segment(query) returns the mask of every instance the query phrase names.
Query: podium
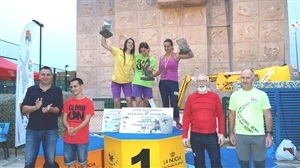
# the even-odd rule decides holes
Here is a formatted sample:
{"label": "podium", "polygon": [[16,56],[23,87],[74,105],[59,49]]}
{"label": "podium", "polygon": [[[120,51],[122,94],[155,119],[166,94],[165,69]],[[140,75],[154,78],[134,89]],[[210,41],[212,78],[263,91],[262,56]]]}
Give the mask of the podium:
{"label": "podium", "polygon": [[[95,168],[104,167],[103,160],[103,153],[104,139],[101,137],[97,135],[90,134],[89,136],[90,140],[88,150],[88,154],[87,163],[89,168]],[[63,138],[58,138],[56,146],[56,155],[55,160],[58,164],[60,168],[66,168],[68,167],[64,165],[63,144],[64,144],[63,139]],[[41,143],[35,167],[38,168],[43,168],[44,163],[45,163],[42,145]],[[76,162],[76,167],[79,167],[78,162]]]}
{"label": "podium", "polygon": [[104,166],[112,168],[127,167],[158,167],[165,168],[169,167],[184,168],[186,167],[185,154],[185,150],[182,144],[182,137],[181,139],[182,132],[174,127],[173,128],[173,134],[136,134],[128,133],[106,132],[104,134]]}

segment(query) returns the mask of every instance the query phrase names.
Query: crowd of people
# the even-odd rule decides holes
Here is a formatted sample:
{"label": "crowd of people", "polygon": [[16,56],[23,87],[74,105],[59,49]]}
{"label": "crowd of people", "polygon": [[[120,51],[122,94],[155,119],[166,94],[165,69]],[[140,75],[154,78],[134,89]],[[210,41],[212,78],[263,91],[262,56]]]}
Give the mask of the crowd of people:
{"label": "crowd of people", "polygon": [[[158,61],[150,55],[150,46],[145,42],[140,42],[138,50],[139,54],[135,54],[135,41],[131,38],[126,39],[122,49],[108,45],[105,38],[101,37],[101,45],[107,50],[111,52],[114,59],[114,66],[112,76],[111,89],[114,102],[114,108],[120,108],[120,102],[121,92],[123,92],[128,107],[133,107],[132,99],[134,96],[137,107],[149,107],[149,101],[153,96],[153,78],[160,75],[159,86],[163,107],[173,107],[173,117],[177,129],[182,129],[182,142],[184,147],[191,147],[194,157],[195,167],[205,167],[205,149],[208,153],[212,167],[222,167],[220,148],[224,143],[224,116],[221,102],[217,93],[210,91],[208,83],[208,76],[201,74],[196,78],[197,90],[188,96],[184,109],[182,123],[180,123],[180,119],[178,106],[179,78],[178,69],[180,60],[194,58],[192,50],[184,54],[174,52],[172,39],[166,39],[163,43],[165,52]],[[72,79],[70,83],[72,97],[63,102],[62,89],[52,84],[53,76],[51,68],[44,66],[39,72],[40,84],[29,87],[21,106],[21,112],[29,117],[26,133],[26,143],[25,168],[34,168],[41,142],[44,153],[45,161],[44,167],[53,168],[58,166],[55,161],[56,145],[58,134],[58,118],[62,113],[62,121],[64,128],[64,164],[69,167],[75,167],[76,160],[82,168],[87,167],[87,162],[89,139],[89,123],[94,113],[94,106],[92,100],[83,94],[83,81],[80,77]],[[253,88],[254,72],[250,69],[246,69],[241,72],[241,79],[242,88],[231,95],[229,106],[229,120],[230,142],[236,146],[239,163],[242,168],[248,167],[251,153],[256,167],[265,167],[265,158],[266,148],[272,145],[272,119],[268,97],[263,91]],[[129,76],[134,72],[133,81]],[[266,131],[263,129],[266,124]]]}

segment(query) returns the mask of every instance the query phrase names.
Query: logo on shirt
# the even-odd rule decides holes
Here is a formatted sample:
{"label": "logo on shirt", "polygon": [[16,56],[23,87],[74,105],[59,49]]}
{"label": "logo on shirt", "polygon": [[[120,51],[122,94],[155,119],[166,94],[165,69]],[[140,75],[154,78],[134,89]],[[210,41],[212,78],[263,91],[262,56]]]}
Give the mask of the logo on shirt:
{"label": "logo on shirt", "polygon": [[85,109],[85,105],[70,105],[69,108],[69,112],[67,116],[68,120],[81,121],[85,120],[84,119]]}

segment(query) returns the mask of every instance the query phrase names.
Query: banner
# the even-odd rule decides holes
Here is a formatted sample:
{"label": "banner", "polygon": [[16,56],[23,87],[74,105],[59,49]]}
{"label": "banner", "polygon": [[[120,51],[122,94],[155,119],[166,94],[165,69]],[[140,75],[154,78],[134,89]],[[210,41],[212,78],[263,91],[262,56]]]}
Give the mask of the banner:
{"label": "banner", "polygon": [[120,125],[120,133],[136,133],[149,134],[147,133],[154,134],[172,134],[173,128],[173,108],[122,108],[121,120]]}
{"label": "banner", "polygon": [[37,58],[38,52],[37,50],[39,46],[39,41],[36,41],[35,32],[37,26],[33,21],[27,25],[23,31],[20,41],[19,52],[17,71],[16,88],[16,99],[15,110],[16,108],[15,115],[15,147],[25,144],[26,127],[28,122],[28,116],[22,115],[20,110],[20,106],[25,96],[28,87],[34,85],[34,74],[33,63],[32,58]]}
{"label": "banner", "polygon": [[102,126],[102,132],[119,132],[122,109],[104,109],[103,115]]}

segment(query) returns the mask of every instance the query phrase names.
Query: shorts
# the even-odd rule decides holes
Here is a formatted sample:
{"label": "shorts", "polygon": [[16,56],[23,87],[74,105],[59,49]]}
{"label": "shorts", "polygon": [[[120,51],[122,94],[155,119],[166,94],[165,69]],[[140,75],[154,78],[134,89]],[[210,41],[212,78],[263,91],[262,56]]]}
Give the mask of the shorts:
{"label": "shorts", "polygon": [[111,86],[112,91],[112,95],[114,99],[116,98],[120,98],[121,94],[121,90],[122,88],[125,97],[132,97],[132,87],[131,82],[123,84],[120,84],[112,81]]}
{"label": "shorts", "polygon": [[80,165],[82,165],[86,164],[87,160],[88,150],[89,143],[83,144],[71,144],[64,142],[64,163],[67,167],[68,166],[72,165],[76,163],[76,158],[78,154],[78,161]]}
{"label": "shorts", "polygon": [[147,87],[138,85],[133,85],[133,97],[149,98],[149,99],[153,97],[152,88]]}

